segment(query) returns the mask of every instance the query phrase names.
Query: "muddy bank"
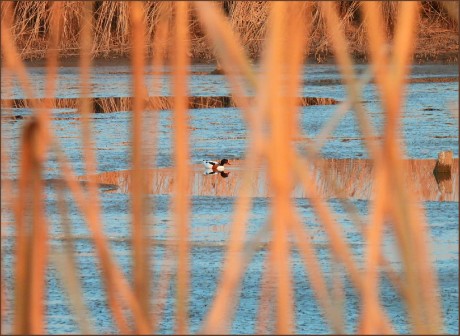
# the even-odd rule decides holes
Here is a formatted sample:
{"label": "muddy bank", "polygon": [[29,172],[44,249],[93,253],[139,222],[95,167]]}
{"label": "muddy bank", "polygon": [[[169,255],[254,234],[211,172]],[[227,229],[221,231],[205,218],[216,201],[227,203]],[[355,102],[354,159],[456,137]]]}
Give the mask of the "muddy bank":
{"label": "muddy bank", "polygon": [[[364,159],[322,159],[312,165],[321,197],[329,198],[371,199],[373,194],[373,170],[372,161]],[[414,159],[405,160],[406,169],[405,188],[413,192],[422,201],[458,201],[458,189],[459,185],[458,176],[458,158],[456,158],[450,175],[434,175],[433,171],[437,161],[433,159],[424,160]],[[195,196],[237,196],[243,172],[240,161],[233,161],[232,165],[226,170],[229,174],[224,179],[220,174],[206,175],[202,164],[190,165],[190,186],[191,194]],[[160,168],[155,170],[147,170],[145,175],[147,180],[148,193],[155,194],[172,194],[174,182],[175,181],[173,168]],[[106,185],[118,186],[117,189],[106,190],[105,192],[130,193],[131,173],[126,171],[120,171],[106,172],[96,175],[96,182]],[[271,197],[271,192],[267,183],[266,170],[258,169],[251,180],[252,193],[253,197]],[[309,196],[299,184],[293,191],[292,196],[302,198]],[[88,176],[80,176],[79,181],[88,181]]]}
{"label": "muddy bank", "polygon": [[[92,98],[93,113],[103,113],[121,111],[130,111],[134,97],[108,97],[106,98]],[[230,96],[195,96],[189,97],[188,104],[188,109],[215,108],[236,107],[234,99]],[[161,96],[159,97],[150,97],[145,100],[145,109],[160,110],[172,109],[174,105],[174,98],[170,96]],[[33,106],[33,103],[38,103],[42,101],[41,99],[1,99],[1,107],[24,108],[29,108]],[[340,102],[332,98],[316,97],[300,97],[298,100],[300,106],[321,105],[332,105],[337,104]],[[78,108],[81,98],[57,98],[52,100],[52,108]]]}

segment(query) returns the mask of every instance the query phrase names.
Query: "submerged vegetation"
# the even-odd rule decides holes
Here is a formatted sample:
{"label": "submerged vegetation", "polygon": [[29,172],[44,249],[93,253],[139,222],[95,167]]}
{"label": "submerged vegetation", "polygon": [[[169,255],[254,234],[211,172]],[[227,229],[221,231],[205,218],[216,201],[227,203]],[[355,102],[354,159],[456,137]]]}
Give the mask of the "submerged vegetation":
{"label": "submerged vegetation", "polygon": [[[433,60],[456,62],[458,54],[458,26],[450,17],[446,8],[437,1],[424,1],[421,5],[421,16],[418,26],[419,36],[415,51],[416,61]],[[129,56],[131,49],[129,3],[121,1],[94,1],[92,12],[94,23],[94,38],[90,49],[93,57],[111,58]],[[21,56],[25,59],[44,58],[47,49],[46,45],[50,30],[51,7],[48,1],[16,1],[13,7],[14,18],[13,35]],[[269,8],[269,3],[264,1],[218,1],[225,11],[233,30],[237,33],[249,56],[254,59],[259,59],[267,29]],[[367,40],[365,36],[365,22],[360,13],[358,1],[339,1],[338,10],[341,25],[350,43],[350,52],[358,59],[366,60]],[[63,4],[63,27],[59,45],[61,56],[77,56],[79,52],[79,41],[82,19],[82,2],[66,0]],[[310,43],[308,55],[320,62],[332,55],[331,41],[327,36],[325,20],[317,4],[313,4],[310,19],[312,25]],[[194,9],[190,7],[190,54],[193,60],[210,61],[215,59],[213,47],[205,40],[205,34],[200,25]],[[157,1],[145,1],[146,52],[151,55],[153,37],[158,28],[161,6],[169,7]],[[394,33],[394,27],[398,3],[394,1],[382,1],[382,13],[387,37],[391,40]],[[172,43],[172,37],[166,40],[167,45]]]}

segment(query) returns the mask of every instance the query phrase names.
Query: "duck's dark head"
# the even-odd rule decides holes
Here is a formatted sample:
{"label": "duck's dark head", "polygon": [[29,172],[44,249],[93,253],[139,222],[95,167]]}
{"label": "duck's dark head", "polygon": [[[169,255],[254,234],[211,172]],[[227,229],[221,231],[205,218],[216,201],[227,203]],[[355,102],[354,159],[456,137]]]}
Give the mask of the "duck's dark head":
{"label": "duck's dark head", "polygon": [[223,166],[226,164],[231,165],[231,163],[226,159],[222,159],[220,165]]}

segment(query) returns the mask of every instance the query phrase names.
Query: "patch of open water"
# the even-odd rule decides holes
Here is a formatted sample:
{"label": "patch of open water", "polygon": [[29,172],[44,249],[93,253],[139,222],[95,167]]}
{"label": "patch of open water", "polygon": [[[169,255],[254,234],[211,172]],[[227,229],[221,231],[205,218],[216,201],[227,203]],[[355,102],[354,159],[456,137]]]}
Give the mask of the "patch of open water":
{"label": "patch of open water", "polygon": [[[192,196],[193,212],[191,219],[191,273],[190,324],[192,332],[198,332],[214,295],[222,266],[225,242],[228,238],[234,197]],[[452,102],[458,105],[458,82],[436,83],[409,83],[402,128],[407,158],[435,158],[439,150],[452,150],[458,158],[458,120],[452,116],[448,104]],[[435,267],[437,271],[446,333],[458,334],[458,202],[423,202],[430,230],[430,244]],[[231,159],[240,159],[244,157],[247,141],[245,124],[237,108],[221,109],[199,109],[190,111],[191,143],[191,162],[197,163],[204,159],[224,157]],[[71,201],[70,212],[73,233],[80,237],[75,243],[83,290],[93,324],[98,332],[111,333],[116,332],[107,307],[92,243],[86,239],[89,233],[78,210]],[[92,115],[92,125],[100,172],[125,170],[130,168],[130,112]],[[102,193],[103,223],[117,261],[129,279],[131,272],[130,219],[129,195]],[[316,301],[299,255],[293,252],[290,262],[293,271],[296,311],[296,333],[322,334],[331,332]],[[253,333],[259,296],[259,286],[266,250],[262,248],[256,252],[246,272],[232,329],[232,333]],[[54,109],[53,128],[77,175],[84,175],[78,115],[74,109]],[[321,152],[326,158],[363,158],[367,157],[354,115],[349,113],[340,123]],[[74,333],[78,330],[54,267],[50,266],[48,278],[47,316],[49,333]],[[131,96],[129,66],[112,66],[93,69],[94,97]],[[325,235],[307,200],[299,197],[296,201],[304,223],[308,228],[321,260],[321,267],[330,278],[333,272]],[[168,229],[171,225],[168,194],[152,196],[155,218],[152,237],[157,243],[154,253],[160,258],[167,248]],[[400,300],[389,282],[384,277],[380,296],[397,332],[408,333],[407,321]],[[302,131],[309,136],[315,136],[335,110],[336,106],[311,106],[302,108],[300,116]],[[171,166],[171,111],[160,111],[159,118],[157,164],[161,167]],[[229,93],[223,76],[193,75],[190,80],[191,95],[225,95]],[[11,154],[9,177],[14,179],[17,174],[18,142],[23,121],[2,122],[2,135],[5,149]],[[338,201],[333,199],[328,202],[336,212],[342,228],[353,250],[355,258],[361,263],[364,244]],[[8,227],[2,240],[2,262],[7,293],[13,293],[13,229]],[[53,188],[47,190],[47,210],[50,220],[52,236],[51,245],[58,252],[62,247],[62,228]],[[78,68],[60,68],[61,73],[57,97],[79,97]],[[253,203],[247,236],[252,237],[264,224],[268,216],[269,198],[255,197]],[[374,84],[369,84],[364,90],[363,97],[374,127],[380,134],[384,122]],[[360,310],[359,299],[345,278],[346,331],[352,333]],[[346,94],[342,85],[308,85],[303,88],[303,95],[344,99]],[[417,66],[413,67],[412,77],[458,76],[457,66]],[[303,79],[341,79],[334,65],[308,66]],[[172,284],[167,299],[165,318],[161,321],[159,332],[174,333],[174,288]],[[43,91],[44,68],[29,68],[33,84],[41,95]],[[45,179],[59,178],[58,166],[54,155],[50,155],[45,172]],[[393,238],[387,235],[384,246],[394,268],[400,267],[400,262],[394,253]],[[368,201],[352,200],[365,218],[368,212]],[[202,65],[193,67],[194,71],[213,71],[213,66]],[[14,109],[13,114],[30,115],[30,109]],[[24,93],[16,86],[13,90],[14,98],[21,98]],[[153,264],[156,274],[166,272],[157,262]],[[11,214],[7,213],[1,218],[4,223],[12,222]],[[7,294],[7,307],[12,307],[12,296]],[[12,310],[7,310],[7,321],[11,321]],[[360,65],[357,69],[362,73],[366,66]],[[155,132],[151,129],[149,135],[153,137]],[[161,94],[170,94],[167,89]],[[11,111],[2,110],[2,115]]]}
{"label": "patch of open water", "polygon": [[[225,242],[229,238],[230,220],[227,216],[233,212],[234,197],[216,197],[196,196],[192,198],[191,239],[191,271],[190,324],[192,332],[198,332],[212,301],[222,268]],[[458,204],[453,202],[425,202],[423,205],[427,214],[431,236],[430,245],[439,279],[440,296],[443,307],[446,333],[456,333],[458,326],[458,264]],[[105,303],[105,297],[97,266],[93,244],[85,238],[89,233],[75,206],[71,204],[72,233],[82,238],[75,241],[75,252],[78,262],[83,289],[93,325],[97,325],[100,332],[111,333],[116,331]],[[124,273],[131,279],[131,251],[129,239],[130,231],[129,194],[103,194],[102,199],[104,228],[116,259]],[[295,294],[296,332],[303,334],[330,333],[317,303],[299,254],[294,252],[290,259]],[[232,333],[253,333],[259,301],[259,288],[266,255],[266,246],[262,245],[247,268],[242,284],[234,322],[232,326]],[[70,313],[67,298],[54,268],[50,266],[48,276],[48,333],[78,332],[77,326]],[[168,231],[172,225],[169,210],[170,196],[150,196],[154,204],[155,223],[152,227],[152,238],[156,239],[154,270],[156,279],[165,272],[174,272],[174,263],[160,261],[168,246],[160,243],[168,240]],[[296,199],[297,208],[316,248],[322,270],[331,284],[334,273],[333,264],[327,246],[328,240],[307,199]],[[404,310],[396,292],[386,278],[382,276],[381,300],[398,332],[405,333],[409,332]],[[363,266],[363,240],[338,200],[331,200],[327,203],[336,212],[339,223],[359,265]],[[359,300],[348,279],[341,274],[345,291],[344,305],[346,333],[355,332],[360,309]],[[267,198],[254,198],[246,238],[251,241],[267,220],[269,204]],[[175,294],[173,280],[167,298],[153,297],[154,305],[166,300],[166,311],[158,332],[165,333],[174,333],[174,306]],[[47,210],[51,220],[51,245],[56,254],[62,250],[62,229],[54,200],[49,202]],[[394,241],[391,235],[386,235],[384,247],[393,267],[398,270],[401,266],[398,256],[392,253]],[[3,238],[3,264],[14,264],[10,253],[13,246],[12,238]],[[13,290],[12,268],[5,268],[3,273],[8,293]],[[368,201],[352,201],[365,218],[368,212]],[[13,303],[11,296],[7,296],[9,307]]]}

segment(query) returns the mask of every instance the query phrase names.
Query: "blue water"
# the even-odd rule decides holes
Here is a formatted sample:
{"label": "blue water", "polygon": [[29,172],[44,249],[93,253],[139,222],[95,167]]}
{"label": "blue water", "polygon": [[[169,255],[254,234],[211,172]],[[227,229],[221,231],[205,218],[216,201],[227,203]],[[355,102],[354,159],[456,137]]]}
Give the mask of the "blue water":
{"label": "blue water", "polygon": [[[190,331],[198,333],[214,297],[223,261],[234,208],[234,198],[194,196],[192,200],[192,215],[190,225],[191,258]],[[450,113],[449,104],[458,105],[458,82],[442,83],[409,83],[402,123],[402,138],[407,158],[435,158],[439,150],[452,150],[458,158],[458,120]],[[426,202],[421,205],[425,210],[430,232],[429,243],[438,277],[446,333],[458,334],[458,202]],[[205,158],[244,159],[247,143],[247,130],[239,110],[235,108],[220,109],[196,109],[190,111],[190,156],[193,164]],[[93,244],[88,240],[89,232],[77,207],[71,200],[69,207],[72,231],[79,239],[75,241],[75,254],[78,262],[85,301],[96,333],[112,333],[117,332],[106,305]],[[92,129],[100,172],[130,169],[130,112],[125,112],[92,115]],[[130,210],[130,195],[102,193],[102,222],[116,260],[125,274],[131,279]],[[314,296],[301,256],[294,249],[290,261],[295,294],[296,333],[319,334],[332,333]],[[267,251],[263,248],[255,253],[245,273],[231,331],[235,333],[254,333],[260,292],[259,287]],[[55,267],[51,264],[48,271],[47,333],[75,333],[79,331]],[[53,129],[76,175],[84,174],[79,116],[74,109],[54,109]],[[322,149],[323,156],[333,158],[367,158],[355,116],[349,111]],[[156,242],[153,264],[156,280],[161,272],[174,272],[174,265],[165,271],[161,262],[172,225],[169,195],[149,196],[152,204],[151,234]],[[130,68],[125,65],[96,67],[93,71],[93,91],[95,97],[130,96]],[[328,239],[307,199],[295,199],[297,208],[316,248],[323,271],[330,283],[335,272],[327,245]],[[334,65],[313,65],[305,69],[304,80],[314,83],[303,88],[302,95],[343,99],[347,96],[342,84],[325,85],[313,84],[324,79],[339,80],[340,76]],[[172,166],[171,111],[160,111],[158,115],[158,131],[149,128],[149,140],[157,135],[157,166],[164,167]],[[386,278],[382,278],[381,300],[397,332],[409,333],[406,314],[397,294]],[[2,146],[10,155],[10,167],[1,171],[11,178],[17,177],[20,132],[24,121],[2,122]],[[358,265],[362,266],[365,243],[338,200],[327,202],[335,212]],[[300,119],[303,135],[316,136],[335,110],[337,106],[310,106],[301,109]],[[4,231],[6,236],[2,241],[2,276],[5,281],[7,305],[11,309],[13,302],[13,228],[7,226]],[[229,90],[223,76],[193,75],[190,82],[190,95],[227,95]],[[62,253],[62,220],[56,205],[55,189],[47,188],[46,209],[50,223],[52,253]],[[344,313],[346,333],[356,332],[357,319],[360,313],[359,298],[339,266],[345,292]],[[267,221],[270,206],[268,198],[253,198],[251,214],[246,238],[250,241]],[[381,134],[384,121],[374,84],[368,84],[363,93],[364,103],[377,134]],[[56,97],[79,97],[78,68],[62,67]],[[457,66],[418,65],[413,67],[412,77],[458,77]],[[165,317],[159,324],[159,333],[174,333],[175,293],[173,280],[166,301]],[[386,235],[384,249],[394,268],[401,269],[401,263],[394,251],[394,241],[392,235]],[[44,67],[33,67],[29,69],[32,82],[40,96],[43,92]],[[51,152],[45,167],[45,179],[60,178],[60,172],[55,155]],[[368,216],[368,201],[353,200],[364,219]],[[213,66],[197,65],[191,69],[196,72],[213,70]],[[31,115],[30,109],[13,109],[13,115]],[[2,216],[2,223],[14,222],[7,210]],[[23,94],[19,87],[13,89],[14,98],[22,98]],[[11,322],[12,312],[7,310],[6,322]],[[358,65],[357,72],[364,72],[366,65]],[[153,120],[151,115],[146,117],[146,125]],[[169,73],[165,73],[162,80],[168,81]],[[162,94],[171,93],[165,88]],[[2,115],[11,111],[2,110]]]}
{"label": "blue water", "polygon": [[[230,222],[226,215],[232,213],[235,199],[196,196],[192,198],[193,212],[190,225],[192,249],[190,254],[191,262],[190,324],[192,332],[198,332],[215,293],[225,251],[224,244],[229,236]],[[450,202],[425,202],[425,207],[432,235],[431,246],[439,280],[441,300],[443,307],[446,332],[455,334],[458,327],[458,233],[458,204]],[[88,235],[88,231],[75,206],[71,205],[72,232],[83,239],[75,241],[75,251],[79,266],[83,290],[93,324],[103,333],[112,333],[116,331],[106,306],[100,278],[94,275],[99,274],[93,244],[84,238]],[[129,240],[123,240],[130,236],[129,194],[102,194],[104,232],[112,239],[111,245],[115,258],[126,275],[131,278],[131,252]],[[293,250],[290,261],[294,281],[296,321],[296,332],[303,334],[330,333],[317,303],[299,254]],[[254,331],[259,294],[259,288],[266,252],[264,248],[256,252],[246,271],[242,284],[239,303],[232,328],[232,333],[250,333]],[[68,309],[65,293],[53,267],[49,267],[48,277],[48,333],[78,332],[77,326]],[[329,283],[335,275],[327,245],[328,240],[307,200],[296,199],[297,207],[310,234],[320,260],[322,269]],[[169,196],[151,196],[154,207],[155,221],[152,225],[153,237],[158,238],[153,264],[156,280],[164,266],[161,257],[165,252],[165,246],[160,242],[168,239],[168,229],[172,224],[169,212]],[[403,307],[397,298],[397,293],[386,279],[382,277],[381,296],[382,303],[393,323],[397,332],[409,333]],[[330,200],[329,205],[337,214],[341,228],[351,248],[358,266],[363,264],[364,241],[337,200]],[[346,333],[355,332],[359,307],[359,299],[343,271],[339,273],[345,288],[345,303]],[[264,198],[254,198],[249,226],[247,230],[248,240],[253,240],[256,233],[268,219],[268,201]],[[171,285],[164,319],[160,324],[159,332],[170,333],[174,332],[174,285]],[[62,236],[62,228],[53,202],[49,203],[48,212],[51,219],[52,237]],[[12,239],[4,239],[4,264],[11,264]],[[366,217],[368,201],[352,201],[360,213]],[[4,273],[8,290],[13,288],[11,268],[5,268]],[[58,239],[51,239],[51,245],[55,253],[62,251],[63,243]],[[394,241],[388,236],[385,242],[385,249],[390,249]],[[401,266],[396,255],[391,264],[397,269]],[[12,298],[7,296],[10,305]]]}

